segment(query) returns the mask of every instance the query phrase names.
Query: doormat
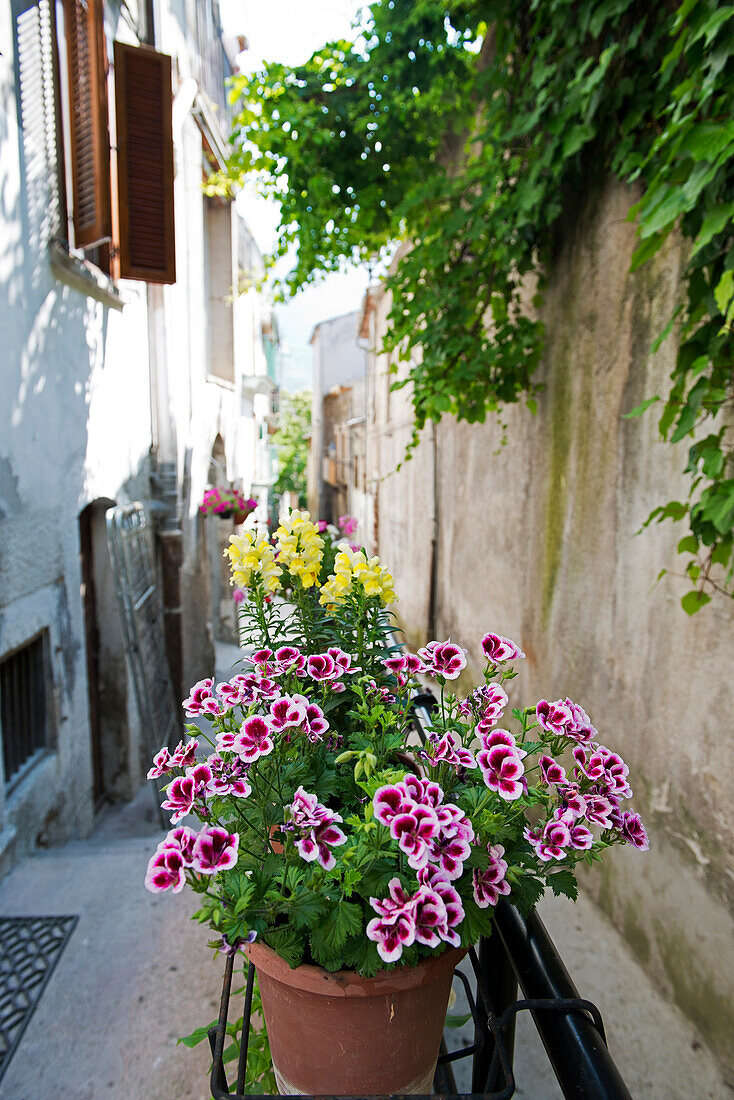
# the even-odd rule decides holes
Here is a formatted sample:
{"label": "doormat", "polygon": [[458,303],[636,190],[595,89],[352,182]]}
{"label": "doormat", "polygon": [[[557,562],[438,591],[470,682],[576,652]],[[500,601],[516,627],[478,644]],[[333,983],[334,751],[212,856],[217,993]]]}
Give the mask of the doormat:
{"label": "doormat", "polygon": [[78,920],[77,916],[51,917],[0,917],[0,1081],[4,1074],[66,944]]}

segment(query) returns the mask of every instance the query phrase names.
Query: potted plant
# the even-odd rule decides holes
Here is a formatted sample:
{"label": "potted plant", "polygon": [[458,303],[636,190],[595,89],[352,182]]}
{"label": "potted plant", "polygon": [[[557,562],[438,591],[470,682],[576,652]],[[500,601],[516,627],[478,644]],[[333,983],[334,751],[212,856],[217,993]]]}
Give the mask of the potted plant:
{"label": "potted plant", "polygon": [[[256,966],[276,1076],[281,1092],[366,1095],[430,1091],[454,966],[471,944],[491,931],[494,904],[504,895],[528,911],[546,889],[576,897],[575,870],[618,842],[648,848],[640,816],[623,808],[631,794],[626,764],[604,745],[583,708],[568,698],[511,708],[507,691],[523,654],[513,641],[490,632],[481,639],[485,681],[460,701],[447,688],[467,666],[466,652],[452,641],[432,641],[413,654],[384,648],[384,607],[394,602],[393,580],[377,558],[347,547],[337,551],[329,576],[323,576],[324,542],[307,513],[293,511],[277,530],[276,547],[255,531],[231,537],[228,551],[234,582],[246,595],[239,605],[244,630],[255,647],[242,672],[217,685],[210,678],[195,685],[184,705],[188,716],[206,720],[206,734],[189,725],[193,740],[157,754],[149,776],[171,775],[165,802],[173,827],[151,859],[145,881],[150,890],[179,892],[187,882],[202,896],[198,918],[216,930],[218,947],[245,949]],[[417,675],[436,685],[440,699],[426,746],[415,745],[409,719],[409,697]],[[179,822],[189,813],[200,819],[199,832]]]}
{"label": "potted plant", "polygon": [[235,526],[245,522],[248,517],[256,508],[258,502],[253,498],[245,498],[241,492],[234,488],[222,488],[214,487],[205,492],[199,511],[206,515],[214,515],[224,519],[234,517]]}

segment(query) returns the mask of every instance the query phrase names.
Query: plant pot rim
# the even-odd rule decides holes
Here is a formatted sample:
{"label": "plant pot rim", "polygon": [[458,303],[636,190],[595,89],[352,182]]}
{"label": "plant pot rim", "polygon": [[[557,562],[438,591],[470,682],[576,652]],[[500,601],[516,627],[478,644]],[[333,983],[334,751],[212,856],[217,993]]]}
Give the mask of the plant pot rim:
{"label": "plant pot rim", "polygon": [[367,978],[352,970],[331,971],[309,964],[302,964],[294,969],[289,966],[286,960],[265,944],[257,941],[245,947],[246,954],[257,970],[261,970],[274,980],[290,987],[330,997],[368,997],[379,996],[420,986],[437,978],[449,970],[453,970],[469,951],[468,947],[448,947],[439,954],[422,960],[415,966],[403,966],[391,971],[380,971],[373,977]]}

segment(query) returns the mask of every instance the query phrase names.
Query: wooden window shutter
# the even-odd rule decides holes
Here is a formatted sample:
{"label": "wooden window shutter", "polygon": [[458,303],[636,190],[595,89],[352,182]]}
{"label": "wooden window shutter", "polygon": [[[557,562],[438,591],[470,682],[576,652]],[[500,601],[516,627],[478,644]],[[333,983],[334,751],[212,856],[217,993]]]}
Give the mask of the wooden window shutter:
{"label": "wooden window shutter", "polygon": [[171,58],[146,47],[135,47],[115,41],[114,51],[117,143],[120,275],[124,277],[156,283],[174,283],[176,278],[175,269]]}
{"label": "wooden window shutter", "polygon": [[63,7],[67,46],[74,222],[74,244],[80,248],[88,248],[111,238],[110,160],[107,89],[107,69],[102,0],[64,0]]}

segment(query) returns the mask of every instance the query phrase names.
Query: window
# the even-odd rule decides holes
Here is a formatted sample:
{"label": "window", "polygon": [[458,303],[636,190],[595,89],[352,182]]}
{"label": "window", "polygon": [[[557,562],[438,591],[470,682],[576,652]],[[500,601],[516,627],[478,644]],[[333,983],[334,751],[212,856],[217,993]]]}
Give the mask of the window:
{"label": "window", "polygon": [[110,168],[109,115],[107,96],[107,59],[104,32],[102,0],[63,0],[64,29],[66,42],[71,172],[72,181],[74,240],[75,246],[83,250],[112,240]]}
{"label": "window", "polygon": [[2,735],[5,782],[9,784],[16,778],[26,764],[48,744],[48,717],[46,687],[45,635],[41,635],[0,662],[0,728]]}
{"label": "window", "polygon": [[20,76],[20,107],[25,161],[29,209],[37,213],[39,244],[60,241],[68,251],[69,244],[110,275],[157,283],[175,282],[171,59],[149,47],[114,43],[114,84],[109,80],[109,50],[105,35],[103,0],[25,0],[16,22]]}

